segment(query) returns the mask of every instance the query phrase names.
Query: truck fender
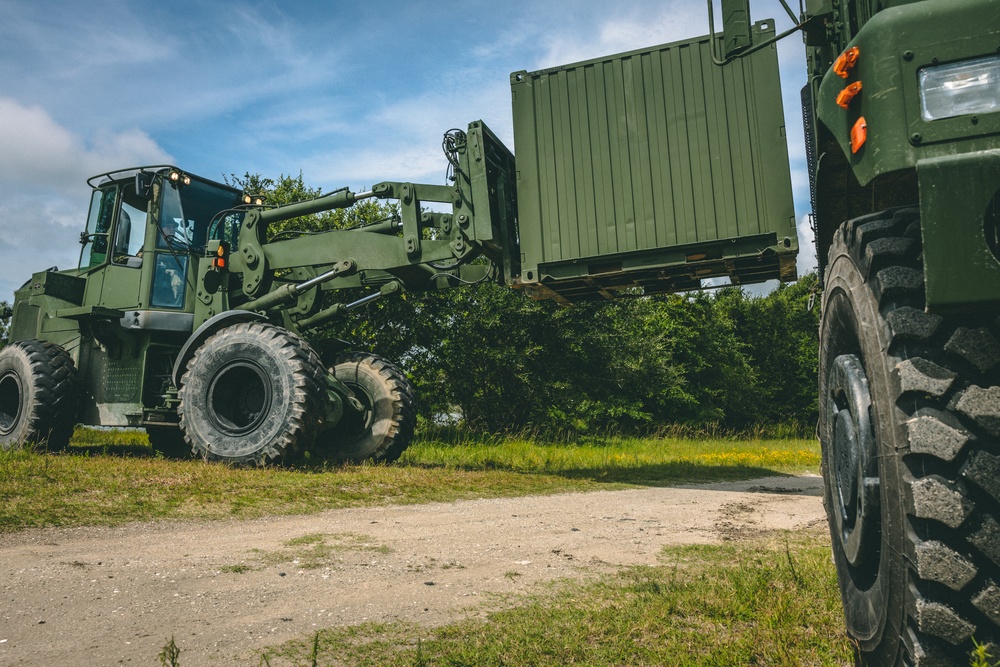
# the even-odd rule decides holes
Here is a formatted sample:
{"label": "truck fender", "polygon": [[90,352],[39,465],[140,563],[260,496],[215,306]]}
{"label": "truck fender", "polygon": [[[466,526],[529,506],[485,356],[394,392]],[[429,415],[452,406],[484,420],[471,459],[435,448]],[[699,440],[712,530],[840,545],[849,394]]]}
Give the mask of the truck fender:
{"label": "truck fender", "polygon": [[218,314],[205,321],[187,340],[181,348],[173,366],[172,377],[174,385],[179,390],[181,386],[181,379],[188,363],[199,346],[213,334],[226,327],[241,323],[267,320],[266,316],[256,312],[241,310],[230,310]]}

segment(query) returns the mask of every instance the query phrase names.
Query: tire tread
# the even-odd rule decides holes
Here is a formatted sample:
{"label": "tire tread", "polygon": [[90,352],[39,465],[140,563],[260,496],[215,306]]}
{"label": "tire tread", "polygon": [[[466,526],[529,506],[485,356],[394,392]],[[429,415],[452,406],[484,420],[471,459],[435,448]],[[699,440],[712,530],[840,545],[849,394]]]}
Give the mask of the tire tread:
{"label": "tire tread", "polygon": [[1000,644],[1000,589],[989,575],[1000,565],[1000,442],[1000,317],[972,314],[943,316],[924,312],[924,290],[918,209],[909,207],[872,214],[844,224],[836,234],[830,252],[830,267],[837,256],[848,255],[868,283],[884,322],[890,365],[896,367],[897,403],[906,448],[902,452],[904,491],[911,569],[910,626],[903,630],[904,664],[929,665],[967,663],[973,635],[979,643]]}
{"label": "tire tread", "polygon": [[10,443],[18,447],[31,443],[42,446],[51,451],[60,451],[66,447],[72,435],[76,414],[76,370],[73,360],[63,348],[51,342],[35,339],[12,342],[5,348],[6,354],[19,356],[28,370],[33,388],[34,402],[26,418],[28,422],[18,442]]}
{"label": "tire tread", "polygon": [[[336,359],[332,369],[345,365],[365,365],[378,374],[384,386],[389,387],[393,395],[392,410],[388,434],[367,457],[367,461],[389,463],[397,461],[412,442],[416,426],[417,406],[415,389],[402,370],[381,356],[365,352],[349,352],[341,355]],[[325,448],[336,458],[337,435],[336,426],[320,438],[326,439]],[[360,462],[353,459],[340,459],[347,461]]]}
{"label": "tire tread", "polygon": [[[207,460],[223,460],[229,463],[265,465],[271,462],[289,458],[296,452],[307,450],[314,442],[319,425],[320,397],[325,385],[322,362],[309,344],[298,336],[285,329],[268,323],[249,322],[234,325],[221,330],[205,341],[192,357],[183,375],[178,412],[185,441],[196,454]],[[274,442],[265,443],[253,453],[242,456],[226,457],[213,452],[206,444],[191,436],[188,424],[191,418],[186,408],[188,383],[200,365],[203,352],[209,344],[221,347],[245,337],[260,341],[275,354],[283,358],[293,378],[291,413],[287,420],[287,426]]]}

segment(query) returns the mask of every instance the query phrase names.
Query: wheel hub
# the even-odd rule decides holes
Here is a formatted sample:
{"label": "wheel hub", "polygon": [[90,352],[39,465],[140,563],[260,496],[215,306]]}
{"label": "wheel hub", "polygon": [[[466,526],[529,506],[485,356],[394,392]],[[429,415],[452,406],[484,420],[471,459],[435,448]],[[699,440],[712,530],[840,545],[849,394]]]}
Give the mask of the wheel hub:
{"label": "wheel hub", "polygon": [[349,403],[349,407],[345,412],[336,427],[345,439],[353,439],[361,436],[369,430],[374,422],[375,411],[374,406],[374,399],[364,387],[357,383],[344,382],[353,393]]}
{"label": "wheel hub", "polygon": [[868,383],[863,365],[856,355],[847,354],[836,357],[833,364],[829,396],[825,399],[831,402],[832,428],[832,453],[831,462],[835,485],[834,512],[845,555],[851,566],[858,569],[863,578],[873,579],[877,576],[880,541],[880,510],[877,445],[871,412],[871,400]]}
{"label": "wheel hub", "polygon": [[17,424],[21,408],[21,398],[22,386],[15,372],[6,372],[0,379],[0,435],[9,435]]}
{"label": "wheel hub", "polygon": [[208,390],[208,398],[211,408],[207,413],[217,429],[230,436],[240,436],[251,432],[261,424],[269,413],[272,399],[271,382],[261,367],[252,361],[240,361],[226,366],[213,377]]}

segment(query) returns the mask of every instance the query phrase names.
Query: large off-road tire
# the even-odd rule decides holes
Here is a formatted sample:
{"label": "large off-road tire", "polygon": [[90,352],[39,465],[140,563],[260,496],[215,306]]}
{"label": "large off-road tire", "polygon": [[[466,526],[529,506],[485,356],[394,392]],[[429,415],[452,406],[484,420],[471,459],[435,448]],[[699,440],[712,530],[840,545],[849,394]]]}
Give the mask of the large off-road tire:
{"label": "large off-road tire", "polygon": [[968,665],[973,639],[1000,647],[1000,398],[1000,324],[996,312],[944,317],[925,313],[919,214],[917,209],[897,209],[849,221],[838,230],[830,251],[821,322],[819,399],[825,499],[848,633],[857,643],[862,665]]}
{"label": "large off-road tire", "polygon": [[350,388],[363,407],[362,413],[347,411],[337,425],[321,433],[319,443],[323,454],[335,460],[347,462],[359,462],[367,460],[378,462],[391,462],[397,460],[413,439],[417,413],[414,388],[403,372],[386,360],[376,355],[364,353],[350,353],[340,357],[331,369],[337,378]]}
{"label": "large off-road tire", "polygon": [[186,440],[196,454],[207,460],[219,460],[239,464],[252,462],[261,465],[309,448],[314,440],[321,414],[321,401],[325,393],[325,372],[318,356],[305,341],[284,329],[266,323],[253,322],[233,325],[214,334],[201,345],[189,362],[182,378],[179,399],[180,426]]}
{"label": "large off-road tire", "polygon": [[176,427],[145,427],[152,449],[165,457],[178,459],[191,458],[193,454],[192,446],[187,443],[181,430]]}
{"label": "large off-road tire", "polygon": [[75,398],[76,369],[70,356],[60,346],[40,340],[25,340],[9,344],[0,351],[0,447],[6,450],[32,443],[56,452],[65,449],[72,435],[75,418]]}

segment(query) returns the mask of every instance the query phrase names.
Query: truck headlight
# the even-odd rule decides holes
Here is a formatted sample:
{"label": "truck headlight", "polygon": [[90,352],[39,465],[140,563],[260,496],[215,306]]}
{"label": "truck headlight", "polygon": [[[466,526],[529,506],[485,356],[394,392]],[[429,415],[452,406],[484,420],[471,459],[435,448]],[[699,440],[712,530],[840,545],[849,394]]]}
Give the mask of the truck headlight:
{"label": "truck headlight", "polygon": [[1000,110],[1000,55],[925,68],[919,72],[922,119],[929,121],[964,115],[987,113]]}

